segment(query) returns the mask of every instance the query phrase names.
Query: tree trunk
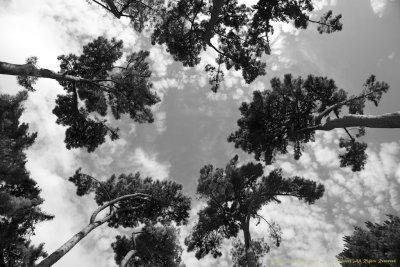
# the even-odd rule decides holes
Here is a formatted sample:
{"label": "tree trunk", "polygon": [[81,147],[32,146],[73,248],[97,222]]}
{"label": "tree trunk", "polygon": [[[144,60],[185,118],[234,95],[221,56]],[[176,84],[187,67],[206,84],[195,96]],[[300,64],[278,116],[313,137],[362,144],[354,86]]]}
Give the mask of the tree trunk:
{"label": "tree trunk", "polygon": [[96,220],[97,215],[103,210],[115,203],[123,200],[137,198],[144,200],[149,200],[147,199],[151,197],[149,195],[141,193],[133,193],[116,198],[101,206],[96,209],[92,214],[90,219],[90,223],[78,233],[76,234],[69,240],[63,245],[51,254],[37,265],[34,267],[47,267],[51,266],[55,263],[62,257],[70,250],[81,240],[93,230],[104,223],[108,221],[115,215],[115,211],[110,212],[110,214],[100,220]]}
{"label": "tree trunk", "polygon": [[121,262],[120,267],[126,267],[129,261],[135,253],[137,251],[133,250],[130,250],[125,256]]}
{"label": "tree trunk", "polygon": [[252,248],[251,247],[251,238],[249,228],[249,221],[248,221],[242,225],[244,226],[242,229],[244,234],[245,250],[247,263],[247,267],[255,267],[257,266],[257,262],[255,258],[255,254]]}
{"label": "tree trunk", "polygon": [[76,234],[59,248],[38,264],[34,267],[47,267],[51,266],[55,263],[69,251],[81,240],[93,230],[105,222],[106,221],[97,221],[89,224],[79,232]]}
{"label": "tree trunk", "polygon": [[209,21],[207,25],[206,26],[204,36],[204,40],[207,44],[209,43],[213,33],[212,32],[214,28],[220,14],[222,10],[222,7],[224,3],[224,0],[213,0],[213,7],[211,12],[211,16]]}
{"label": "tree trunk", "polygon": [[315,127],[315,130],[329,131],[336,128],[355,127],[383,128],[400,128],[400,112],[395,112],[393,113],[388,113],[380,115],[346,115],[343,117],[326,121],[323,125]]}
{"label": "tree trunk", "polygon": [[109,8],[113,15],[119,19],[121,18],[121,13],[117,8],[115,5],[113,0],[105,0],[105,1],[107,4]]}
{"label": "tree trunk", "polygon": [[90,80],[79,77],[69,75],[65,75],[61,73],[57,73],[51,70],[38,68],[32,64],[29,63],[21,65],[3,62],[0,61],[0,74],[12,75],[17,76],[31,76],[43,78],[75,82],[95,82]]}

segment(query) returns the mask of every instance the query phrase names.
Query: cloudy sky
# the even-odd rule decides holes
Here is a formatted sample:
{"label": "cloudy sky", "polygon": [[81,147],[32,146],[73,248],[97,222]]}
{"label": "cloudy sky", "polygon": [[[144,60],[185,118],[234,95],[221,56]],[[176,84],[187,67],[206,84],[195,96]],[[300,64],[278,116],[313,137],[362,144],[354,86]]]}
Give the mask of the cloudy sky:
{"label": "cloudy sky", "polygon": [[[29,150],[27,168],[42,190],[44,210],[55,215],[55,219],[38,225],[34,242],[44,242],[47,251],[52,252],[87,224],[91,212],[97,206],[90,197],[78,198],[68,178],[79,167],[103,180],[113,174],[139,172],[158,179],[172,179],[183,184],[185,192],[193,198],[193,209],[189,227],[181,228],[181,240],[185,237],[195,220],[202,203],[196,199],[195,192],[200,168],[206,164],[223,167],[235,154],[239,154],[241,161],[250,161],[251,157],[234,148],[225,138],[235,130],[241,102],[250,99],[253,90],[269,89],[269,80],[276,76],[281,77],[286,73],[301,76],[311,74],[332,77],[338,86],[354,94],[361,91],[363,83],[370,74],[376,74],[378,80],[386,81],[391,87],[378,108],[367,106],[368,114],[380,114],[399,110],[400,90],[400,3],[395,0],[374,0],[318,1],[317,7],[321,12],[329,8],[343,15],[343,31],[330,35],[319,35],[313,27],[305,31],[298,31],[287,25],[276,25],[276,32],[272,39],[273,54],[268,59],[267,75],[258,79],[250,85],[243,84],[240,73],[230,72],[219,94],[212,94],[203,70],[206,63],[213,60],[214,53],[204,53],[202,62],[197,68],[188,69],[177,63],[159,46],[149,47],[147,38],[132,31],[128,21],[115,19],[101,9],[82,0],[0,0],[0,61],[22,64],[28,56],[37,56],[41,67],[58,70],[57,55],[69,53],[80,53],[82,45],[98,36],[115,37],[123,40],[127,51],[150,49],[154,88],[162,98],[162,102],[154,109],[156,120],[152,125],[140,125],[126,119],[117,124],[121,129],[121,139],[103,145],[92,154],[80,149],[67,150],[63,142],[65,129],[55,123],[56,119],[52,112],[56,95],[64,92],[55,80],[40,79],[36,86],[37,91],[30,94],[22,120],[30,123],[30,129],[39,133],[37,141]],[[352,225],[362,225],[365,220],[382,221],[385,214],[400,214],[400,130],[389,130],[368,130],[365,139],[368,144],[368,161],[364,171],[355,174],[346,168],[339,168],[337,138],[344,133],[339,130],[318,134],[316,142],[309,144],[300,161],[293,161],[291,155],[279,159],[275,165],[281,167],[288,176],[296,174],[323,183],[326,188],[325,196],[310,207],[294,199],[282,199],[282,204],[263,207],[263,216],[280,224],[283,234],[283,242],[279,248],[273,248],[264,261],[265,266],[339,266],[334,257],[343,249],[342,236],[352,233]],[[117,231],[104,225],[94,231],[55,265],[60,267],[75,266],[115,266],[110,245]],[[216,260],[208,256],[199,262],[192,253],[183,253],[183,259],[187,266],[230,266],[230,242],[225,242],[222,257]],[[13,76],[0,76],[0,92],[14,94],[21,89]],[[266,225],[252,226],[253,237],[267,236]]]}

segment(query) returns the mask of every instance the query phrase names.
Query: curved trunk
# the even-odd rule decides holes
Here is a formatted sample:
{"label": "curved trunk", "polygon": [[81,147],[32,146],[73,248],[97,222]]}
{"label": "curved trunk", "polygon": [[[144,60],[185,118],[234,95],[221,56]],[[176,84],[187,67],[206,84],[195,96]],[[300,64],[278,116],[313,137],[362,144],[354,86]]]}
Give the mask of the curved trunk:
{"label": "curved trunk", "polygon": [[111,219],[115,215],[115,211],[111,213],[105,217],[101,219],[96,221],[96,217],[100,212],[113,204],[126,199],[130,199],[137,198],[145,200],[151,196],[141,193],[133,193],[116,198],[101,206],[94,211],[90,219],[90,223],[78,233],[76,234],[69,240],[63,245],[59,248],[38,264],[34,267],[47,267],[51,266],[55,263],[62,257],[70,250],[81,240],[87,235],[94,229]]}
{"label": "curved trunk", "polygon": [[251,238],[249,228],[249,221],[248,221],[244,224],[242,229],[244,234],[245,250],[247,263],[247,267],[255,267],[257,266],[257,262],[255,258],[255,254],[250,245],[251,245]]}
{"label": "curved trunk", "polygon": [[125,256],[121,262],[120,267],[126,267],[129,261],[135,253],[137,251],[133,250],[130,250]]}
{"label": "curved trunk", "polygon": [[55,263],[69,251],[81,240],[93,230],[105,222],[106,221],[97,221],[89,224],[79,232],[76,234],[59,248],[38,264],[34,267],[47,267],[51,266]]}
{"label": "curved trunk", "polygon": [[354,114],[346,115],[340,118],[334,119],[327,121],[322,125],[316,127],[316,130],[321,130],[328,131],[336,128],[355,127],[383,128],[400,128],[400,112],[395,112],[393,113],[388,113],[380,115],[356,115]]}

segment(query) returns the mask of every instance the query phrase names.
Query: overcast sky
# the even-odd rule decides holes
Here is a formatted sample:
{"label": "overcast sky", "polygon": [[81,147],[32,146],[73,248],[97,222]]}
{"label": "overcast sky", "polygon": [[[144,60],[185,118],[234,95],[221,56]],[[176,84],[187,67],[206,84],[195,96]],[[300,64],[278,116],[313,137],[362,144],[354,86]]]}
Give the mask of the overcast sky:
{"label": "overcast sky", "polygon": [[[399,110],[400,90],[400,1],[372,0],[318,1],[318,9],[324,11],[330,9],[343,15],[343,31],[329,35],[320,35],[312,25],[305,31],[299,31],[287,25],[276,25],[276,32],[272,39],[273,54],[267,59],[267,75],[258,79],[250,85],[245,85],[239,73],[229,72],[219,94],[211,93],[203,66],[213,60],[214,54],[206,52],[199,67],[189,69],[176,62],[159,46],[150,47],[146,38],[134,32],[126,19],[116,20],[101,9],[82,0],[0,0],[0,61],[21,64],[30,56],[38,56],[38,66],[58,71],[57,55],[81,52],[82,45],[99,36],[114,37],[123,40],[127,51],[150,49],[154,88],[162,98],[162,102],[154,109],[156,121],[150,125],[141,125],[125,119],[117,124],[121,129],[121,138],[114,142],[108,142],[91,154],[81,149],[67,150],[63,142],[66,129],[55,123],[56,118],[52,113],[57,95],[64,92],[55,80],[39,79],[34,93],[30,93],[22,119],[30,124],[30,130],[38,132],[37,142],[28,150],[27,168],[42,190],[44,210],[55,215],[55,219],[38,225],[34,242],[44,242],[46,251],[52,252],[87,224],[91,213],[97,207],[91,197],[76,197],[74,186],[66,180],[80,167],[102,180],[113,174],[139,172],[157,179],[172,179],[183,184],[185,192],[193,198],[193,207],[189,226],[181,228],[181,241],[185,237],[196,219],[196,214],[202,203],[196,199],[195,192],[200,168],[209,163],[222,168],[235,154],[239,154],[241,162],[250,161],[251,157],[236,149],[226,141],[228,135],[235,130],[241,102],[250,99],[253,90],[269,89],[269,80],[276,76],[281,77],[287,72],[299,77],[311,74],[332,77],[338,86],[354,94],[362,90],[362,85],[370,74],[376,74],[378,80],[386,81],[390,86],[389,92],[383,98],[379,107],[367,106],[368,114],[379,114]],[[295,199],[281,199],[283,204],[264,207],[262,211],[265,218],[273,220],[281,226],[284,240],[279,248],[273,248],[264,261],[265,266],[339,266],[334,257],[343,250],[342,236],[352,234],[352,225],[361,225],[366,221],[382,221],[385,214],[400,214],[400,130],[389,130],[368,130],[365,139],[368,144],[368,161],[363,172],[353,173],[347,168],[339,168],[337,138],[343,134],[340,130],[318,134],[316,142],[306,146],[306,151],[300,160],[295,162],[290,155],[280,158],[273,166],[282,168],[288,176],[296,174],[323,183],[326,188],[325,197],[310,206]],[[103,225],[91,233],[55,265],[61,267],[79,266],[96,267],[115,266],[110,245],[118,231]],[[183,259],[187,266],[231,266],[229,241],[223,245],[223,256],[217,260],[207,257],[199,262],[192,253],[183,253]],[[13,76],[0,76],[0,93],[15,94],[21,89]],[[267,236],[266,224],[252,225],[253,238]]]}

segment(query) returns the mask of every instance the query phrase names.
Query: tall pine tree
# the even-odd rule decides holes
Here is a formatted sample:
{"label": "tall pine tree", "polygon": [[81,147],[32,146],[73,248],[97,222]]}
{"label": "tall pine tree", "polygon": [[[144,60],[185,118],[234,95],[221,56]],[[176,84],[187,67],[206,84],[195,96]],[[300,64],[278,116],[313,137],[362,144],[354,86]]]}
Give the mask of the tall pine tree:
{"label": "tall pine tree", "polygon": [[37,134],[35,133],[28,133],[28,124],[19,122],[23,109],[23,101],[27,99],[27,92],[20,92],[16,96],[4,95],[0,95],[0,267],[33,266],[35,261],[39,258],[47,255],[43,250],[43,244],[36,246],[32,245],[29,239],[30,235],[34,234],[36,224],[40,222],[52,219],[52,216],[45,213],[41,210],[40,205],[44,202],[40,195],[40,190],[25,168],[26,159],[25,150],[33,144]]}

